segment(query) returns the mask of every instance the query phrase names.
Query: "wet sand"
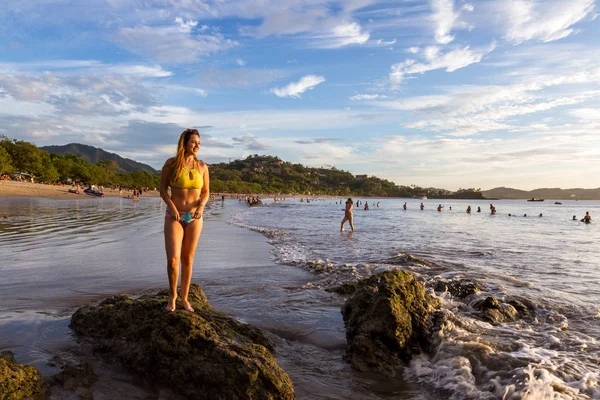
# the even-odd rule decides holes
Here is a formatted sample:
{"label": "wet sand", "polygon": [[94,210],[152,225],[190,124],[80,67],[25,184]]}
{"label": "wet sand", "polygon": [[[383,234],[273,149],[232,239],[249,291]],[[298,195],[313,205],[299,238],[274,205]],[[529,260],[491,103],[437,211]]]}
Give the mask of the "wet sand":
{"label": "wet sand", "polygon": [[[0,197],[32,197],[58,199],[78,199],[95,198],[95,196],[90,196],[82,192],[82,188],[80,194],[71,193],[67,190],[75,188],[69,185],[52,185],[36,183],[11,181],[0,181]],[[124,197],[131,196],[133,192],[130,190],[123,190],[122,194],[119,194],[119,189],[115,190],[108,188],[104,188],[104,194],[108,197]],[[143,192],[142,197],[159,197],[159,190]]]}

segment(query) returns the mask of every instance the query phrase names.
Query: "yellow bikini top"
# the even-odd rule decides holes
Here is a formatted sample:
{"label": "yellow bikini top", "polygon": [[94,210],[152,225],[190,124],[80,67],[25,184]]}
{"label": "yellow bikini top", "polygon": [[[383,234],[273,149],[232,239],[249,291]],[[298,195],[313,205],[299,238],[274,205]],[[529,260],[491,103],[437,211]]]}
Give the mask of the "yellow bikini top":
{"label": "yellow bikini top", "polygon": [[184,167],[181,172],[176,181],[171,181],[170,184],[171,188],[190,189],[202,189],[203,185],[203,179],[202,175],[198,170],[194,169],[189,169]]}

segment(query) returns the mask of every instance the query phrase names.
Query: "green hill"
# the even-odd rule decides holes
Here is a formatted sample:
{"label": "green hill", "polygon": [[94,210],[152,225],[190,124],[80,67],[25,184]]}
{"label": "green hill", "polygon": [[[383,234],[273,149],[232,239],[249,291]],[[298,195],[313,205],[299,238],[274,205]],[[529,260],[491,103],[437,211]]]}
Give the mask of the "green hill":
{"label": "green hill", "polygon": [[514,189],[510,188],[500,187],[489,190],[483,191],[483,195],[487,198],[506,199],[526,199],[535,198],[559,200],[575,199],[582,200],[596,200],[600,199],[600,188],[592,189],[573,188],[571,189],[549,188],[541,188],[528,191]]}
{"label": "green hill", "polygon": [[68,154],[72,154],[88,162],[95,164],[99,162],[114,161],[119,169],[125,172],[145,171],[151,173],[159,173],[155,169],[148,165],[126,158],[124,158],[116,154],[108,152],[102,149],[87,145],[76,143],[70,143],[70,144],[59,146],[46,146],[40,147],[40,149],[52,154],[57,154],[63,156]]}

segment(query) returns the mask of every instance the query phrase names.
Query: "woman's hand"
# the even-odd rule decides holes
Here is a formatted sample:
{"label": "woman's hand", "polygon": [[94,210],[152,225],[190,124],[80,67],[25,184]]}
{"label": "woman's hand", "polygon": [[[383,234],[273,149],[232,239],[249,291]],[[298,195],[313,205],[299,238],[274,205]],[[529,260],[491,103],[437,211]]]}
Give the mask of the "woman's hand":
{"label": "woman's hand", "polygon": [[198,219],[202,218],[202,216],[204,209],[204,205],[199,205],[195,212],[193,216],[194,219]]}
{"label": "woman's hand", "polygon": [[180,215],[177,209],[173,206],[171,207],[169,207],[169,211],[173,220],[178,221],[180,221]]}

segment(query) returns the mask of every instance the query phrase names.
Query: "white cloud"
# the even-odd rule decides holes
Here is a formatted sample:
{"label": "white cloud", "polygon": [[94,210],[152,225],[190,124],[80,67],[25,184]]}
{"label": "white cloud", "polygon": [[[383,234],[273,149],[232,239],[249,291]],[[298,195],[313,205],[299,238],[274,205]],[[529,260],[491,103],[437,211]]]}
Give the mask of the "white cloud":
{"label": "white cloud", "polygon": [[484,56],[493,50],[494,46],[488,49],[472,50],[468,47],[460,48],[443,53],[442,54],[436,46],[428,46],[423,53],[427,63],[420,63],[413,59],[409,59],[397,64],[392,65],[389,77],[390,81],[394,84],[399,84],[403,82],[407,75],[418,74],[438,69],[445,69],[448,73],[466,67],[471,64],[480,62]]}
{"label": "white cloud", "polygon": [[126,75],[149,78],[156,78],[169,77],[173,75],[173,73],[169,71],[164,69],[160,66],[128,65],[117,65],[113,66],[107,67],[108,71],[118,74]]}
{"label": "white cloud", "polygon": [[301,94],[308,90],[313,88],[323,82],[325,82],[325,78],[321,76],[311,75],[307,75],[302,78],[297,82],[293,82],[281,88],[273,88],[269,91],[279,97],[295,97],[299,98]]}
{"label": "white cloud", "polygon": [[246,65],[246,61],[242,60],[244,59],[238,58],[237,57],[236,62],[239,66],[244,66]]}
{"label": "white cloud", "polygon": [[570,115],[585,121],[596,121],[600,122],[600,108],[581,108],[579,109],[571,110]]}
{"label": "white cloud", "polygon": [[179,32],[186,33],[191,33],[192,29],[198,25],[198,21],[196,21],[190,20],[186,22],[180,17],[175,18],[175,22],[179,27]]}
{"label": "white cloud", "polygon": [[572,26],[591,14],[595,7],[595,0],[572,0],[566,1],[560,0],[550,1],[516,0],[511,0],[498,6],[498,10],[506,20],[506,39],[515,44],[519,44],[529,40],[538,40],[544,42],[549,42],[561,39],[570,35],[574,32]]}
{"label": "white cloud", "polygon": [[420,50],[420,48],[415,46],[411,47],[409,47],[406,51],[409,53],[413,54],[417,54]]}
{"label": "white cloud", "polygon": [[388,46],[392,45],[396,43],[396,39],[394,39],[390,41],[386,41],[382,39],[379,39],[376,41],[377,45]]}
{"label": "white cloud", "polygon": [[351,97],[350,96],[350,100],[356,101],[365,100],[371,100],[382,99],[387,98],[387,96],[378,94],[358,94]]}
{"label": "white cloud", "polygon": [[263,143],[259,142],[258,138],[253,134],[248,132],[245,136],[232,137],[232,139],[236,144],[240,144],[244,146],[248,150],[267,150],[271,147]]}
{"label": "white cloud", "polygon": [[202,34],[192,30],[197,25],[196,21],[185,21],[177,18],[176,25],[160,26],[147,26],[143,25],[132,28],[128,27],[119,29],[114,40],[123,47],[137,54],[168,64],[173,64],[193,62],[204,56],[239,46],[237,41],[225,38],[222,34],[216,32],[212,34]]}
{"label": "white cloud", "polygon": [[[435,25],[435,41],[441,44],[448,44],[454,40],[454,36],[450,35],[452,30],[458,28],[466,28],[469,26],[464,23],[459,21],[460,13],[454,10],[454,0],[431,0],[431,5],[434,12],[432,16],[432,19]],[[475,8],[470,4],[467,4],[460,10],[470,12]]]}
{"label": "white cloud", "polygon": [[436,24],[435,35],[435,39],[438,43],[447,44],[454,40],[454,37],[450,33],[455,23],[459,16],[459,14],[454,12],[454,0],[432,0],[432,7],[434,11],[432,18]]}
{"label": "white cloud", "polygon": [[313,46],[315,47],[327,49],[336,48],[356,44],[364,44],[369,40],[370,36],[369,32],[365,32],[359,24],[355,22],[350,23],[346,23],[335,26],[325,33],[313,35],[316,40],[313,41]]}

